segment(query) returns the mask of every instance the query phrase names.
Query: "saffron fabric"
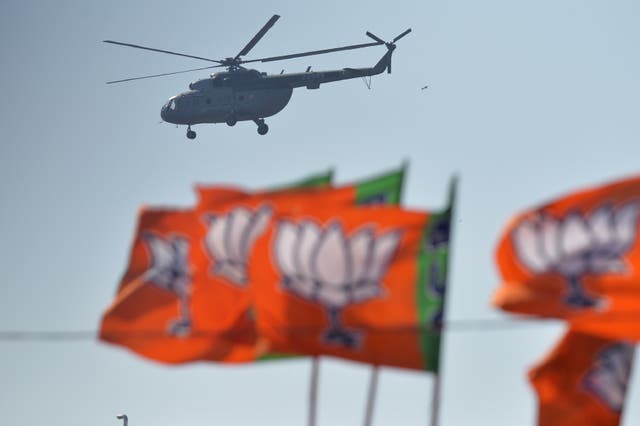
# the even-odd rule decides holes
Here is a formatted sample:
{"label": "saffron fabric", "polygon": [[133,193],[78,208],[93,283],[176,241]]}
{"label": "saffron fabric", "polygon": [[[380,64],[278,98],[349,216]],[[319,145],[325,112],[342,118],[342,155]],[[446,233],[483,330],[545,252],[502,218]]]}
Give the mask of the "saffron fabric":
{"label": "saffron fabric", "polygon": [[511,312],[566,319],[576,329],[616,339],[637,341],[640,337],[640,242],[638,238],[640,203],[640,177],[633,177],[604,185],[575,192],[517,215],[507,224],[498,244],[496,259],[503,283],[495,293],[493,302],[499,308]]}
{"label": "saffron fabric", "polygon": [[[329,355],[379,365],[385,365],[437,372],[437,357],[434,352],[439,346],[446,275],[450,222],[450,214],[433,215],[426,212],[411,212],[395,207],[352,207],[337,211],[310,206],[291,213],[277,210],[263,237],[257,240],[248,264],[252,282],[251,290],[259,334],[267,339],[272,350],[318,355]],[[434,337],[437,343],[426,349],[425,344],[434,343]]]}
{"label": "saffron fabric", "polygon": [[624,405],[635,349],[631,343],[604,338],[582,333],[574,330],[569,330],[559,343],[541,363],[530,370],[529,378],[538,396],[539,405],[538,418],[538,426],[561,426],[572,425],[595,426],[615,426],[619,425]]}

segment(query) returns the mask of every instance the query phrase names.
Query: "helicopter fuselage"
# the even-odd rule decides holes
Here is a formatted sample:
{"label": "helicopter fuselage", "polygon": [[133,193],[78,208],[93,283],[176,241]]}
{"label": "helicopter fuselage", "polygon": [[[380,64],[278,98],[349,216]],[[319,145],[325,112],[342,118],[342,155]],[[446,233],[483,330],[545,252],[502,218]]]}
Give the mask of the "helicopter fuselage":
{"label": "helicopter fuselage", "polygon": [[220,123],[236,121],[253,120],[259,118],[269,117],[281,111],[288,103],[292,95],[293,88],[273,88],[269,89],[221,87],[213,87],[204,89],[187,91],[171,98],[163,107],[161,111],[161,116],[164,121],[176,124],[189,125],[204,123]]}
{"label": "helicopter fuselage", "polygon": [[161,110],[161,119],[170,123],[189,126],[204,123],[226,123],[232,125],[239,121],[252,120],[258,122],[279,112],[288,104],[294,88],[303,87],[310,89],[318,89],[321,84],[360,77],[370,76],[382,73],[391,61],[392,48],[374,66],[367,68],[346,68],[339,70],[319,71],[270,75],[254,70],[241,69],[214,74],[208,78],[197,80],[191,83],[188,91],[170,98]]}

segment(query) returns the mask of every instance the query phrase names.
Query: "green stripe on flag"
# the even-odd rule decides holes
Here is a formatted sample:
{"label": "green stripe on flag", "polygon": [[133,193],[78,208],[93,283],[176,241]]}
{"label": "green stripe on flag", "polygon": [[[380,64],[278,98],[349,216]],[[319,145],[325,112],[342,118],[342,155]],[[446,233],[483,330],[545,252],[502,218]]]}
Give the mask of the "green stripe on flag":
{"label": "green stripe on flag", "polygon": [[440,356],[442,323],[445,317],[445,306],[448,277],[448,263],[452,230],[452,220],[456,186],[455,178],[451,184],[448,206],[446,210],[438,213],[433,213],[424,234],[422,247],[418,259],[418,279],[416,285],[418,317],[421,328],[420,337],[424,358],[424,369],[438,374],[440,366]]}
{"label": "green stripe on flag", "polygon": [[280,185],[276,187],[268,189],[271,191],[276,191],[290,189],[295,189],[310,188],[326,186],[332,184],[333,176],[333,170],[328,170],[330,171],[314,174],[294,182],[288,184]]}
{"label": "green stripe on flag", "polygon": [[358,205],[379,204],[386,204],[399,205],[401,200],[403,183],[405,172],[404,166],[398,170],[356,183],[356,202]]}

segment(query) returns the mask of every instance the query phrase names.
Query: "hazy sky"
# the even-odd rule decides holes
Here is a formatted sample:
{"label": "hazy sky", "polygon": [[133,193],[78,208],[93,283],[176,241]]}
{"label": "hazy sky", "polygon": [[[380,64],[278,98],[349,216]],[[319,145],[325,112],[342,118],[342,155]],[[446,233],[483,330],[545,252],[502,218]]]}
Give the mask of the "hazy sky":
{"label": "hazy sky", "polygon": [[[501,318],[488,302],[498,280],[492,256],[500,228],[513,213],[570,190],[637,173],[640,156],[640,57],[638,53],[640,3],[633,1],[396,1],[392,2],[208,1],[5,1],[0,2],[0,115],[4,134],[0,148],[0,257],[4,279],[0,310],[0,330],[95,330],[125,267],[139,205],[191,205],[194,182],[233,182],[257,188],[285,182],[334,166],[340,183],[360,178],[410,162],[405,193],[406,204],[420,209],[444,206],[447,182],[455,172],[461,177],[454,235],[447,320]],[[128,412],[131,425],[299,425],[305,422],[310,361],[304,359],[236,367],[202,364],[173,368],[149,362],[126,351],[87,339],[73,342],[0,342],[0,415],[5,425],[118,425],[117,412]],[[196,141],[186,140],[185,129],[158,123],[161,104],[206,72],[114,85],[103,84],[108,80],[206,66],[199,61],[103,44],[106,38],[216,58],[234,56],[275,12],[283,16],[250,54],[260,57],[369,41],[365,30],[389,40],[410,26],[414,31],[397,43],[392,74],[375,77],[370,91],[359,79],[322,86],[320,90],[296,89],[287,108],[268,120],[270,134],[258,137],[253,123],[198,125]],[[524,373],[552,347],[563,331],[560,322],[503,328],[452,331],[445,336],[441,425],[535,425],[536,401]],[[367,366],[335,360],[322,360],[318,425],[356,425],[362,422],[368,377]],[[385,368],[381,374],[375,425],[428,425],[432,381],[430,375]],[[371,66],[385,53],[383,46],[360,51],[267,64],[259,70],[272,72]],[[623,425],[640,424],[640,373],[635,369]]]}

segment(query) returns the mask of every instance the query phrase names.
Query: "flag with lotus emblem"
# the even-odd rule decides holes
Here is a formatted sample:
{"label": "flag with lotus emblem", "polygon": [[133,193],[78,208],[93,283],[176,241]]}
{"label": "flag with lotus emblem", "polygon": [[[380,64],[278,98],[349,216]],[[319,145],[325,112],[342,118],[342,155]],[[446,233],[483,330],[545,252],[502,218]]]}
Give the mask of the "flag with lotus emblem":
{"label": "flag with lotus emblem", "polygon": [[259,333],[268,340],[273,350],[318,355],[324,354],[379,365],[386,365],[420,370],[437,371],[446,282],[451,207],[440,213],[412,212],[389,206],[353,207],[336,210],[317,205],[303,207],[292,213],[274,210],[270,226],[256,243],[249,265]]}
{"label": "flag with lotus emblem", "polygon": [[[216,311],[210,315],[216,318],[210,325],[241,345],[262,347],[255,325],[255,312],[253,308],[249,288],[254,282],[248,271],[250,258],[256,241],[261,238],[271,225],[275,212],[295,212],[310,206],[322,206],[336,211],[360,203],[373,204],[399,200],[402,186],[403,168],[401,170],[353,185],[348,185],[337,188],[294,188],[228,197],[229,189],[224,187],[198,188],[200,202],[195,210],[201,224],[197,236],[202,248],[192,252],[191,258],[193,263],[200,266],[195,278],[200,295],[193,298],[192,304],[200,309],[208,308]],[[263,351],[255,355],[261,358],[272,358],[275,354]]]}
{"label": "flag with lotus emblem", "polygon": [[[249,282],[246,272],[246,261],[255,239],[260,236],[271,217],[271,207],[257,205],[266,198],[255,197],[237,187],[199,187],[200,206],[208,206],[207,214],[191,210],[145,209],[141,212],[128,268],[122,280],[116,299],[104,314],[100,335],[101,340],[124,346],[148,358],[167,363],[180,363],[194,361],[213,361],[236,362],[252,361],[268,353],[257,336],[246,289]],[[353,186],[331,191],[328,199],[312,187],[325,187],[330,183],[331,173],[311,177],[296,184],[308,188],[304,191],[290,187],[261,193],[282,207],[294,208],[299,201],[336,205],[362,200],[371,203],[376,202],[372,199],[398,198],[402,181],[400,172],[400,179],[387,176],[366,183],[360,188]],[[237,204],[238,200],[253,200],[246,204]],[[217,206],[229,209],[221,214]]]}
{"label": "flag with lotus emblem", "polygon": [[[128,268],[121,282],[116,298],[103,316],[100,332],[100,340],[126,347],[143,356],[166,363],[180,363],[194,361],[215,361],[238,362],[254,360],[256,351],[260,351],[259,344],[239,345],[237,336],[233,336],[233,343],[224,334],[239,327],[213,308],[198,301],[206,298],[206,289],[195,281],[199,266],[193,262],[193,252],[201,250],[201,245],[195,236],[200,224],[193,209],[146,209],[141,210]],[[331,171],[310,176],[282,188],[303,187],[321,187],[330,185],[332,176]],[[246,196],[246,192],[237,187],[216,187],[215,202],[228,202],[233,199]]]}
{"label": "flag with lotus emblem", "polygon": [[640,176],[575,193],[518,215],[507,226],[497,248],[496,260],[504,282],[494,296],[494,303],[500,308],[512,312],[568,319],[574,328],[612,338],[637,341],[640,337],[640,241],[638,237],[640,204]]}
{"label": "flag with lotus emblem", "polygon": [[143,209],[140,213],[137,230],[132,248],[129,265],[122,279],[116,298],[104,314],[100,330],[100,340],[125,347],[143,356],[166,363],[178,363],[197,359],[214,361],[222,358],[240,361],[250,359],[250,353],[244,353],[233,345],[221,339],[212,339],[208,330],[203,330],[201,318],[203,313],[194,311],[191,301],[194,295],[193,279],[195,268],[189,257],[194,245],[193,237],[196,225],[194,210]]}
{"label": "flag with lotus emblem", "polygon": [[621,418],[634,355],[634,347],[631,343],[599,337],[570,330],[544,361],[529,372],[529,378],[539,398],[538,426],[592,425],[605,426],[618,426]]}

